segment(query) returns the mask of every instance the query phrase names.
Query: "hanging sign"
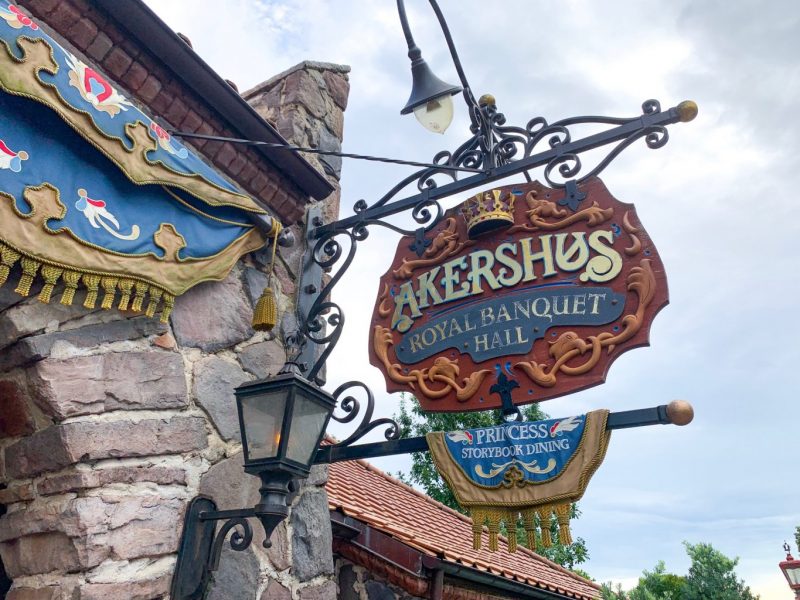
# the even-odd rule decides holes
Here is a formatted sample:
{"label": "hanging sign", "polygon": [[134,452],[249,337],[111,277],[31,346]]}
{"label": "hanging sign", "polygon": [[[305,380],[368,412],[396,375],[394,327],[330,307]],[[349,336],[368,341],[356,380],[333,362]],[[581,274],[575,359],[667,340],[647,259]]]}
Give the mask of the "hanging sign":
{"label": "hanging sign", "polygon": [[581,498],[591,477],[602,462],[610,439],[610,433],[606,428],[608,410],[598,410],[584,415],[533,422],[513,422],[493,427],[460,431],[430,433],[426,436],[432,457],[439,473],[447,482],[459,504],[470,512],[473,523],[473,542],[476,549],[481,548],[481,535],[484,524],[488,524],[490,552],[498,549],[497,539],[501,522],[506,523],[510,553],[516,550],[516,528],[520,517],[527,533],[528,547],[534,548],[537,530],[544,546],[549,548],[554,515],[558,524],[558,541],[564,545],[572,543],[569,527],[571,504]]}
{"label": "hanging sign", "polygon": [[612,361],[628,349],[648,344],[649,327],[657,312],[668,303],[666,276],[660,258],[631,205],[618,202],[596,177],[578,186],[571,184],[558,191],[536,182],[493,189],[478,194],[450,211],[425,239],[402,238],[389,271],[381,278],[371,324],[369,360],[385,374],[387,390],[414,393],[426,412],[482,410],[549,399],[602,383]]}

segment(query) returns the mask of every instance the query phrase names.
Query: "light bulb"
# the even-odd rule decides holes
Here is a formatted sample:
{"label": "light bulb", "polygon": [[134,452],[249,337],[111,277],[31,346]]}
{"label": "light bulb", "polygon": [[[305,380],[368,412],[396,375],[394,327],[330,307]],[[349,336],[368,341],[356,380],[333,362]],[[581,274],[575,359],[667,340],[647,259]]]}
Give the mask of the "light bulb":
{"label": "light bulb", "polygon": [[443,134],[452,121],[453,117],[453,102],[451,94],[446,94],[420,105],[414,109],[414,114],[418,121],[427,129],[433,132]]}

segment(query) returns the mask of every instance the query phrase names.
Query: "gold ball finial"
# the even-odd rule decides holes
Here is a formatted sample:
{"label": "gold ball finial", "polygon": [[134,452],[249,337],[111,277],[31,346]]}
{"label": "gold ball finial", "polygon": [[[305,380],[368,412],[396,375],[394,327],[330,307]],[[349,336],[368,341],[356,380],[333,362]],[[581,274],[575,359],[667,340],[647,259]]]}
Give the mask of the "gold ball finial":
{"label": "gold ball finial", "polygon": [[680,122],[690,122],[697,116],[698,112],[698,106],[695,102],[690,100],[686,100],[678,104],[677,109],[679,116]]}
{"label": "gold ball finial", "polygon": [[692,422],[694,415],[694,411],[692,406],[689,402],[682,400],[674,400],[667,405],[667,415],[673,425],[684,426]]}
{"label": "gold ball finial", "polygon": [[495,97],[491,94],[485,94],[480,97],[478,102],[480,107],[489,106],[496,106],[496,101]]}

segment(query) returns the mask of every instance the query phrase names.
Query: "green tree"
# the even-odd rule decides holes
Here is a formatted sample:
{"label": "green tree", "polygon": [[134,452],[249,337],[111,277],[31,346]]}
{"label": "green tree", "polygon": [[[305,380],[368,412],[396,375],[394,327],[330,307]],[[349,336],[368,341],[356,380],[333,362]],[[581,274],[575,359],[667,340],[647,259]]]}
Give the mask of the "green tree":
{"label": "green tree", "polygon": [[683,597],[687,600],[754,600],[758,598],[743,581],[737,578],[735,568],[738,563],[738,558],[731,559],[727,557],[710,544],[700,543],[694,545],[684,542],[688,554],[691,560],[691,565],[685,583]]}
{"label": "green tree", "polygon": [[[493,426],[504,421],[501,412],[497,410],[462,413],[423,413],[416,398],[403,396],[400,405],[400,413],[394,416],[401,428],[401,437],[420,436],[437,431],[451,431]],[[460,512],[466,513],[458,504],[451,490],[437,472],[429,453],[412,453],[412,467],[408,474],[398,473],[399,478],[409,484],[416,484],[434,499]],[[583,538],[576,538],[571,545],[555,544],[550,549],[539,546],[535,550],[540,554],[567,568],[572,569],[588,559],[588,552]],[[542,420],[549,418],[536,403],[521,408],[524,419],[530,421]],[[518,544],[526,545],[526,537],[521,522],[517,529]],[[558,526],[554,519],[550,536],[554,541],[558,539]],[[577,518],[580,514],[576,504],[572,506],[572,518]]]}
{"label": "green tree", "polygon": [[739,559],[730,559],[707,543],[691,544],[684,542],[691,564],[688,574],[684,576],[667,573],[663,561],[659,561],[652,572],[644,571],[635,588],[625,593],[619,584],[613,589],[611,583],[604,584],[601,592],[603,600],[759,600],[734,572]]}
{"label": "green tree", "polygon": [[628,600],[681,600],[683,591],[685,583],[685,578],[666,572],[664,561],[659,561],[651,573],[645,570],[636,587],[628,594]]}

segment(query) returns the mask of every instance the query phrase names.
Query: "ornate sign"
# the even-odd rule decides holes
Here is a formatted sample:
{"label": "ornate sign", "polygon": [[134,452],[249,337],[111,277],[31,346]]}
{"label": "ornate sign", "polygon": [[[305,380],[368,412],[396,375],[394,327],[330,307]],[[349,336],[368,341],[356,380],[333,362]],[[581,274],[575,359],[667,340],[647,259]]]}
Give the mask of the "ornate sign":
{"label": "ornate sign", "polygon": [[477,194],[455,209],[451,209],[423,243],[406,236],[401,240],[390,270],[382,277],[372,320],[369,360],[385,374],[388,390],[413,393],[427,412],[484,410],[510,404],[524,404],[553,398],[602,383],[611,362],[623,352],[648,343],[649,326],[657,312],[669,302],[664,268],[653,244],[640,223],[632,205],[617,202],[599,179],[591,179],[580,186],[568,185],[565,190],[550,189],[536,182],[499,188]]}

